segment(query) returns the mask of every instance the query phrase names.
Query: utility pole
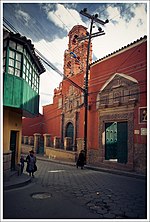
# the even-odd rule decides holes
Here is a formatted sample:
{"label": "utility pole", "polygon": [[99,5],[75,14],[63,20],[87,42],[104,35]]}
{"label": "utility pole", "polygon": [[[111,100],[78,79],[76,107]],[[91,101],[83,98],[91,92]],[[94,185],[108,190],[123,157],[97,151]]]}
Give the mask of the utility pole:
{"label": "utility pole", "polygon": [[98,18],[98,14],[92,15],[88,13],[86,8],[82,10],[81,9],[80,14],[81,14],[86,17],[90,19],[91,21],[90,28],[90,32],[88,36],[76,38],[80,41],[86,39],[88,39],[87,55],[86,68],[85,80],[84,93],[84,104],[85,108],[84,117],[84,146],[83,148],[85,152],[85,159],[87,159],[87,141],[88,117],[88,82],[89,66],[89,59],[90,51],[91,39],[98,36],[103,35],[105,34],[103,30],[100,27],[98,30],[99,32],[92,34],[92,30],[94,22],[97,23],[101,24],[99,25],[104,25],[109,22],[108,20],[104,21],[103,21]]}

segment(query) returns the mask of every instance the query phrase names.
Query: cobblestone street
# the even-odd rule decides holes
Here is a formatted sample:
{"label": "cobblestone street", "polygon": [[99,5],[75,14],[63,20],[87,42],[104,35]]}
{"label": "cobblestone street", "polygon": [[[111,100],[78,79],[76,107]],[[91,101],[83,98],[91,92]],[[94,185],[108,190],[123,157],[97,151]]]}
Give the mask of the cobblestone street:
{"label": "cobblestone street", "polygon": [[[59,164],[48,161],[42,161],[38,160],[37,164],[38,166],[38,170],[35,175],[30,186],[34,187],[34,191],[37,191],[36,187],[42,187],[42,190],[55,194],[63,195],[70,201],[77,201],[73,203],[87,210],[90,214],[89,218],[93,218],[106,219],[146,219],[146,207],[147,209],[146,200],[146,182],[142,179],[138,179],[130,177],[111,174],[109,173],[85,169],[81,170],[79,167],[78,169],[74,166]],[[7,192],[5,192],[4,199],[4,215],[6,219],[8,215],[13,215],[9,212],[8,207],[14,208],[8,204],[12,201],[8,201],[16,190]],[[54,218],[54,214],[53,216],[49,211],[49,218]],[[69,214],[71,206],[68,206],[68,214]],[[24,194],[26,189],[28,189],[28,185],[24,190]],[[80,218],[79,214],[76,218]],[[72,219],[76,219],[73,215]],[[25,205],[28,202],[24,201]],[[61,203],[63,206],[63,201]],[[55,217],[57,220],[57,215]],[[83,218],[83,215],[80,217]],[[87,215],[84,217],[87,218]],[[60,216],[61,218],[61,211]]]}

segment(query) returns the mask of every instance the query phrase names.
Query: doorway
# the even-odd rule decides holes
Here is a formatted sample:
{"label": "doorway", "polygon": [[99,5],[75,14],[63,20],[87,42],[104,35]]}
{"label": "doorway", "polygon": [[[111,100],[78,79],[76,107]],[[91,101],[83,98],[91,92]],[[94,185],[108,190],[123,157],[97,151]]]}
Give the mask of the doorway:
{"label": "doorway", "polygon": [[10,150],[12,151],[11,162],[11,170],[15,170],[16,160],[16,152],[17,138],[17,133],[19,132],[15,131],[11,131],[10,138]]}
{"label": "doorway", "polygon": [[74,134],[74,127],[72,123],[70,122],[69,122],[66,127],[66,130],[65,137],[69,137],[72,138],[72,148],[73,148]]}
{"label": "doorway", "polygon": [[119,163],[127,163],[128,159],[128,123],[126,122],[108,122],[110,123],[105,123],[105,159],[108,160],[116,161]]}

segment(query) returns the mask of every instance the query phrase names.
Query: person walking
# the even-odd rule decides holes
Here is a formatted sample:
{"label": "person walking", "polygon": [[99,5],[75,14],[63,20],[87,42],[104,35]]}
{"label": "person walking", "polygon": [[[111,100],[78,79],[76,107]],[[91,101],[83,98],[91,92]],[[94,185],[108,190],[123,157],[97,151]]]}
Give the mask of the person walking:
{"label": "person walking", "polygon": [[83,150],[81,150],[79,154],[79,156],[77,160],[76,167],[77,165],[77,168],[80,166],[82,170],[85,164],[85,151]]}
{"label": "person walking", "polygon": [[34,177],[34,172],[37,171],[36,160],[36,156],[35,158],[34,152],[32,149],[29,153],[29,154],[26,158],[27,166],[26,171],[30,174],[28,175]]}

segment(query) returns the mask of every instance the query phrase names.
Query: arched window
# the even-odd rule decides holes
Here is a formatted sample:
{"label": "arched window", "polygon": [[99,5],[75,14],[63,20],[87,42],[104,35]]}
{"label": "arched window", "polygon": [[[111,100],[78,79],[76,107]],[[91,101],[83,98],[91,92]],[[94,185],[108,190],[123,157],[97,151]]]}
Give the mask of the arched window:
{"label": "arched window", "polygon": [[65,137],[71,137],[72,139],[72,143],[73,145],[74,135],[74,127],[72,123],[70,122],[69,122],[66,127]]}

